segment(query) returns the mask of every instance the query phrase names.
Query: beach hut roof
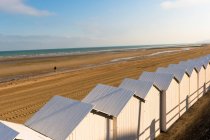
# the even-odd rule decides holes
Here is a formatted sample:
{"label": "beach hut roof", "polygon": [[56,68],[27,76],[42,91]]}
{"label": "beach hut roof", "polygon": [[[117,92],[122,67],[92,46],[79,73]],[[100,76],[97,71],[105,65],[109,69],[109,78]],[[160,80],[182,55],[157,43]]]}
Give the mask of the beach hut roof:
{"label": "beach hut roof", "polygon": [[155,85],[161,90],[167,90],[173,78],[174,79],[176,80],[173,74],[160,73],[154,72],[143,72],[141,76],[139,78],[140,80],[151,81],[149,82],[154,82]]}
{"label": "beach hut roof", "polygon": [[193,60],[187,60],[187,64],[188,63],[194,66],[198,72],[200,71],[202,67],[204,67],[202,63],[195,60],[195,59]]}
{"label": "beach hut roof", "polygon": [[73,100],[58,96],[55,96],[42,108],[30,119],[25,123],[25,125],[32,129],[45,135],[46,136],[55,140],[65,140],[71,133],[76,127],[85,117],[92,109],[93,105],[87,103],[83,103],[78,101]]}
{"label": "beach hut roof", "polygon": [[145,81],[141,80],[136,80],[127,78],[125,79],[124,79],[122,83],[121,83],[119,87],[122,88],[130,90],[135,91],[135,95],[140,98],[144,100],[145,100],[146,97],[152,87],[154,86],[152,82]]}
{"label": "beach hut roof", "polygon": [[210,54],[205,56],[209,59],[207,60],[210,60]]}
{"label": "beach hut roof", "polygon": [[181,81],[184,76],[184,74],[186,74],[185,70],[184,69],[170,68],[171,67],[165,68],[161,67],[157,69],[156,72],[159,73],[164,73],[173,74],[180,83]]}
{"label": "beach hut roof", "polygon": [[[190,73],[191,71],[192,74],[193,71],[193,69],[197,71],[198,73],[198,70],[195,66],[194,64],[184,61],[181,61],[179,64],[179,65],[188,69]],[[190,74],[190,75],[191,75],[191,74]]]}
{"label": "beach hut roof", "polygon": [[207,59],[210,61],[210,55],[207,55],[206,58]]}
{"label": "beach hut roof", "polygon": [[185,73],[187,73],[190,77],[192,73],[194,68],[193,67],[190,69],[179,64],[171,64],[167,66],[169,67],[167,68],[172,69],[176,69],[185,71]]}
{"label": "beach hut roof", "polygon": [[90,103],[94,105],[94,110],[104,113],[111,116],[117,117],[127,103],[132,97],[134,94],[134,92],[122,88],[118,88],[110,86],[99,84],[83,99],[83,102]]}
{"label": "beach hut roof", "polygon": [[203,57],[196,59],[197,62],[203,64],[204,67],[207,68],[209,64],[209,61]]}
{"label": "beach hut roof", "polygon": [[[51,139],[50,138],[43,135],[25,126],[21,124],[14,123],[6,121],[1,121],[0,119],[0,123],[1,123],[10,128],[18,133],[19,134],[15,136],[15,139],[20,140],[28,140],[30,137],[30,140],[53,140]],[[0,129],[0,136],[2,136],[1,132],[2,132]],[[0,137],[0,140],[2,140],[1,138],[3,137]],[[2,139],[5,140],[7,139]]]}
{"label": "beach hut roof", "polygon": [[210,56],[209,58],[206,54],[206,56],[200,57],[203,59],[207,61],[208,61],[208,64],[210,60]]}
{"label": "beach hut roof", "polygon": [[12,129],[6,125],[0,122],[0,140],[14,140],[19,133],[16,131]]}
{"label": "beach hut roof", "polygon": [[208,55],[204,55],[206,56],[201,56],[201,58],[203,58],[208,59]]}

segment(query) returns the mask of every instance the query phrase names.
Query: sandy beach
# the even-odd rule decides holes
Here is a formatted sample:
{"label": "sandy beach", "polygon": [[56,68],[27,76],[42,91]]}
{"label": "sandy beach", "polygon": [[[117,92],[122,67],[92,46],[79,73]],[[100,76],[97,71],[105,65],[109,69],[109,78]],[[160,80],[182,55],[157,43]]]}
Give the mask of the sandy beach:
{"label": "sandy beach", "polygon": [[[143,71],[155,71],[157,67],[165,67],[169,64],[176,63],[180,61],[198,57],[203,55],[210,54],[210,46],[205,46],[199,47],[194,47],[178,48],[150,49],[134,50],[122,51],[108,52],[89,54],[78,55],[62,56],[19,58],[0,58],[0,119],[14,122],[23,123],[29,118],[49,100],[53,95],[60,95],[74,99],[80,100],[84,98],[93,87],[100,83],[106,84],[114,86],[118,86],[123,79],[128,77],[136,80]],[[57,69],[55,73],[54,69],[55,65]]]}

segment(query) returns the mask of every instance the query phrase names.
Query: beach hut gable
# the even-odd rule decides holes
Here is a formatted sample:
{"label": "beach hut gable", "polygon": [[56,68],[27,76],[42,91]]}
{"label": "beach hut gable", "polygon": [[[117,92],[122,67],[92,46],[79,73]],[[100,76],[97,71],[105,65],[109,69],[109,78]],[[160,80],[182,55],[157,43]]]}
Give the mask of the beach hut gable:
{"label": "beach hut gable", "polygon": [[188,76],[189,78],[193,72],[194,68],[190,68],[192,69],[179,65],[181,64],[171,64],[167,67],[170,69],[174,69],[181,70],[185,71],[185,72]]}
{"label": "beach hut gable", "polygon": [[173,74],[176,79],[177,79],[180,83],[183,77],[184,77],[185,71],[183,70],[171,68],[161,68],[163,67],[159,68],[155,71],[158,73],[164,73]]}
{"label": "beach hut gable", "polygon": [[151,81],[149,82],[154,82],[155,85],[161,90],[167,90],[170,85],[170,84],[174,78],[176,80],[173,74],[158,73],[152,72],[143,72],[141,76],[139,78],[140,80]]}
{"label": "beach hut gable", "polygon": [[191,72],[190,76],[192,73],[194,69],[197,73],[199,72],[197,68],[196,68],[194,64],[188,63],[184,61],[182,61],[178,64],[181,66],[185,68],[187,68],[188,71],[192,71]]}
{"label": "beach hut gable", "polygon": [[11,128],[0,122],[0,140],[14,140],[19,133]]}
{"label": "beach hut gable", "polygon": [[196,68],[196,69],[199,73],[202,67],[205,69],[205,68],[202,63],[198,62],[195,60],[188,60],[187,63],[188,63]]}
{"label": "beach hut gable", "polygon": [[81,101],[95,105],[93,109],[97,111],[101,112],[114,117],[117,117],[123,109],[124,107],[133,96],[135,92],[128,90],[120,88],[118,88],[101,84],[99,84]]}
{"label": "beach hut gable", "polygon": [[208,67],[209,63],[209,61],[202,57],[202,58],[197,59],[198,62],[204,64],[202,65],[206,68],[205,69]]}
{"label": "beach hut gable", "polygon": [[25,125],[34,130],[52,139],[57,140],[65,140],[71,133],[76,127],[86,116],[92,109],[94,106],[90,104],[84,103],[77,101],[58,96],[55,96],[42,108],[30,119],[25,123]]}
{"label": "beach hut gable", "polygon": [[135,91],[135,95],[140,98],[144,100],[145,100],[146,97],[149,92],[153,86],[153,83],[151,82],[139,80],[136,80],[127,78],[125,79],[124,79],[122,83],[121,83],[119,87],[122,88],[130,90]]}

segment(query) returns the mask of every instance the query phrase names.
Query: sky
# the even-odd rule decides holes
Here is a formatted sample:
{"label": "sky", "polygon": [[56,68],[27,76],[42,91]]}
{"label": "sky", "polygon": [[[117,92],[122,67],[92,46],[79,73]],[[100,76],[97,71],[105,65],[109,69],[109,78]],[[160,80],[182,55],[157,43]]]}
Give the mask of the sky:
{"label": "sky", "polygon": [[52,0],[0,0],[0,51],[9,50],[41,49],[54,48],[65,48],[86,47],[109,46],[156,44],[196,43],[197,42],[210,40],[210,0]]}

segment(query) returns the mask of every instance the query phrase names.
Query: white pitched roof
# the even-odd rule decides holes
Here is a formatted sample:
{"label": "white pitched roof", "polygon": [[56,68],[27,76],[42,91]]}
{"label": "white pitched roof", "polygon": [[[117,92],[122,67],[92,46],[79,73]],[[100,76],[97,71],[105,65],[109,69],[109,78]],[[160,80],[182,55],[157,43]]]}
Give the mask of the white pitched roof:
{"label": "white pitched roof", "polygon": [[151,72],[143,72],[141,76],[140,75],[139,79],[142,80],[153,82],[154,82],[155,85],[161,90],[167,90],[172,80],[173,78],[174,80],[174,75],[172,74],[161,73]]}
{"label": "white pitched roof", "polygon": [[38,132],[55,140],[66,140],[66,139],[77,126],[93,108],[93,105],[73,100],[58,96],[55,96],[30,119],[24,124],[29,127]]}
{"label": "white pitched roof", "polygon": [[[3,124],[12,129],[18,133],[19,134],[15,136],[15,139],[20,140],[53,140],[49,138],[29,128],[21,124],[14,123],[6,121],[0,121]],[[0,136],[1,138],[1,134]]]}
{"label": "white pitched roof", "polygon": [[198,71],[196,67],[194,67],[196,66],[185,61],[182,61],[178,64],[181,66],[187,68],[188,71],[191,72],[190,76],[192,74],[193,70],[193,69],[197,71]]}
{"label": "white pitched roof", "polygon": [[125,79],[124,79],[122,83],[121,83],[119,87],[122,88],[133,91],[135,91],[135,95],[139,97],[140,98],[145,100],[145,98],[149,92],[152,87],[153,87],[153,83],[151,82],[140,80],[136,80],[127,78]]}
{"label": "white pitched roof", "polygon": [[180,83],[185,73],[185,70],[183,70],[175,68],[169,68],[171,67],[165,68],[161,67],[157,69],[156,72],[160,73],[164,73],[173,74]]}
{"label": "white pitched roof", "polygon": [[210,54],[208,55],[206,55],[206,56],[210,62]]}
{"label": "white pitched roof", "polygon": [[203,64],[195,60],[189,60],[186,62],[194,66],[197,70],[199,72],[203,66]]}
{"label": "white pitched roof", "polygon": [[206,60],[209,64],[210,60],[210,57],[206,56],[204,56],[202,57],[199,58]]}
{"label": "white pitched roof", "polygon": [[208,55],[201,57],[209,61],[210,59],[210,58]]}
{"label": "white pitched roof", "polygon": [[203,57],[196,59],[197,62],[203,64],[203,65],[206,69],[209,64],[209,61]]}
{"label": "white pitched roof", "polygon": [[110,86],[99,84],[83,99],[83,102],[91,103],[91,104],[95,105],[94,109],[101,112],[111,116],[117,117],[127,103],[132,97],[134,94],[134,92],[127,90],[126,90],[122,88],[118,88]]}
{"label": "white pitched roof", "polygon": [[0,122],[0,140],[14,140],[19,133],[16,131],[12,129],[6,125]]}
{"label": "white pitched roof", "polygon": [[190,77],[192,73],[194,68],[193,67],[190,69],[179,64],[171,64],[167,66],[169,67],[167,68],[172,69],[176,69],[185,71],[185,73],[187,73]]}

